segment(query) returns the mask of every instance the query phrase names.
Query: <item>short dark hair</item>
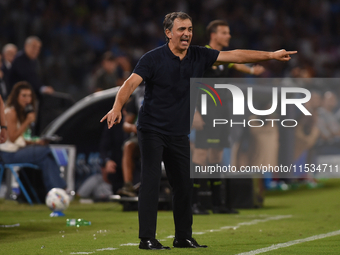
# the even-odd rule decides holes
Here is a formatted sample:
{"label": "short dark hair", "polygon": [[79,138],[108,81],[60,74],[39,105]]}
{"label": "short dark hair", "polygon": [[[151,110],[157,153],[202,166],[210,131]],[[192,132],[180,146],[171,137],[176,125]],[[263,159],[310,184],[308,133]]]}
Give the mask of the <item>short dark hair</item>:
{"label": "short dark hair", "polygon": [[[164,19],[163,23],[164,33],[165,33],[167,29],[172,30],[174,22],[175,19],[178,18],[182,20],[184,20],[189,19],[192,23],[192,19],[187,13],[181,12],[174,12],[167,14]],[[169,42],[169,39],[166,35],[166,41]]]}
{"label": "short dark hair", "polygon": [[213,20],[215,21],[211,21],[208,25],[206,29],[208,35],[209,37],[212,33],[216,33],[217,31],[217,27],[220,26],[228,26],[229,28],[229,25],[227,21],[221,20]]}

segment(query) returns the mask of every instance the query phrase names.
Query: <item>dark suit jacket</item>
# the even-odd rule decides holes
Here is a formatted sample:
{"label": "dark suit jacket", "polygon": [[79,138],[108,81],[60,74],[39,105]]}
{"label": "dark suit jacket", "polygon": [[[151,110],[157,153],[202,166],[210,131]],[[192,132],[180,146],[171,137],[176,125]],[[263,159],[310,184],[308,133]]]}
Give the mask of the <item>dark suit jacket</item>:
{"label": "dark suit jacket", "polygon": [[38,64],[37,60],[32,60],[22,51],[16,55],[16,56],[12,64],[12,66],[9,72],[9,85],[10,91],[16,83],[20,81],[25,81],[29,82],[32,87],[33,87],[34,91],[39,98],[40,94],[40,89],[43,85],[38,75]]}
{"label": "dark suit jacket", "polygon": [[6,85],[7,95],[10,93],[9,78],[9,70],[11,69],[8,69],[3,60],[1,70],[3,73],[3,80]]}

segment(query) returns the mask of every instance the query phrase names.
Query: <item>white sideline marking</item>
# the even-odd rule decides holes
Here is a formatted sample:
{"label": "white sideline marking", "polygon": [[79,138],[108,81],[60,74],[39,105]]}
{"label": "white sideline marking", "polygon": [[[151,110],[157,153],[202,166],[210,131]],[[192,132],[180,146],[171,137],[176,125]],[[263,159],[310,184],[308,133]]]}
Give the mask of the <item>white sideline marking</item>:
{"label": "white sideline marking", "polygon": [[[117,248],[107,247],[109,248],[96,249],[96,251],[105,251],[109,250],[111,251],[119,249]],[[73,255],[78,254],[92,254],[96,252],[94,251],[92,252],[72,252],[69,254],[75,254]]]}
{"label": "white sideline marking", "polygon": [[[213,229],[205,231],[197,232],[193,232],[194,235],[202,235],[207,233],[216,232],[226,229],[231,229],[235,230],[242,226],[247,226],[254,225],[256,224],[274,220],[279,220],[283,219],[290,218],[293,216],[291,215],[278,215],[276,216],[272,216],[265,219],[257,219],[247,222],[243,222],[239,223],[235,226],[225,226],[221,227],[218,229]],[[172,238],[175,236],[169,236],[165,238]]]}
{"label": "white sideline marking", "polygon": [[138,243],[128,243],[124,244],[120,244],[120,246],[136,246],[140,244]]}
{"label": "white sideline marking", "polygon": [[213,230],[209,230],[209,232],[218,232],[222,230],[223,229],[211,229]]}
{"label": "white sideline marking", "polygon": [[[242,226],[247,226],[254,225],[256,224],[274,220],[278,220],[292,217],[292,215],[279,215],[275,216],[272,216],[265,219],[257,219],[247,222],[243,222],[239,223],[235,226],[225,226],[221,227],[218,229],[214,229],[205,231],[197,232],[193,232],[193,234],[198,235],[207,234],[205,233],[217,232],[226,229],[231,229],[235,230],[238,228]],[[261,253],[263,252],[258,252],[257,251],[264,250],[262,249],[258,249],[260,250],[256,250],[249,253],[242,253],[237,255],[251,255]],[[120,244],[120,246],[137,246],[140,244],[138,243],[127,243],[123,244]],[[116,250],[119,248],[112,248],[111,247],[107,248],[97,249],[96,251]],[[92,254],[96,252],[94,252],[73,252],[69,254]],[[283,245],[285,244],[278,244],[278,245],[274,245],[265,249],[270,249],[269,250],[281,248],[281,247],[274,248],[271,247],[275,247],[279,245]],[[167,238],[174,238],[173,234],[166,237]],[[293,243],[286,246],[281,246],[286,247],[297,243]],[[339,233],[340,234],[340,230],[335,232]],[[251,253],[256,251],[258,253]],[[306,239],[302,239],[300,240],[305,240]],[[266,250],[267,251],[263,251],[264,252],[268,251]],[[335,235],[337,234],[332,234]],[[315,238],[318,239],[320,238]]]}
{"label": "white sideline marking", "polygon": [[273,245],[268,247],[255,250],[243,253],[237,254],[238,255],[253,255],[262,253],[282,248],[288,247],[293,245],[302,243],[316,240],[321,239],[328,237],[339,235],[340,235],[340,230],[336,230],[338,231],[331,232],[324,234],[317,235],[302,239],[299,239],[291,241],[285,243],[281,243]]}
{"label": "white sideline marking", "polygon": [[108,248],[96,249],[96,251],[101,251],[112,250],[116,250],[119,248],[114,248],[110,247]]}
{"label": "white sideline marking", "polygon": [[92,254],[95,252],[72,252],[69,254]]}
{"label": "white sideline marking", "polygon": [[223,229],[228,229],[235,228],[235,229],[239,227],[231,226],[224,226],[220,228]]}
{"label": "white sideline marking", "polygon": [[293,216],[291,215],[279,215],[275,216],[269,217],[265,219],[257,219],[247,222],[242,222],[237,224],[237,226],[248,225],[254,225],[256,224],[265,222],[273,220],[278,220],[287,218],[291,218]]}
{"label": "white sideline marking", "polygon": [[19,227],[20,225],[20,223],[15,223],[17,224],[7,225],[0,225],[0,227],[6,228]]}

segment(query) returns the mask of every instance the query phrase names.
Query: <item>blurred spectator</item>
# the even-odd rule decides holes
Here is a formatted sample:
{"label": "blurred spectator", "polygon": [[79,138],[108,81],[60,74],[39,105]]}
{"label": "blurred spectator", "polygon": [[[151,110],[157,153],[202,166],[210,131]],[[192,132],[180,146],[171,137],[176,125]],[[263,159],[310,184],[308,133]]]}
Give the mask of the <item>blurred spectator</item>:
{"label": "blurred spectator", "polygon": [[337,97],[333,92],[329,91],[327,91],[324,95],[322,101],[322,105],[318,110],[318,116],[319,114],[318,122],[318,126],[320,130],[321,136],[322,139],[327,142],[330,143],[336,138],[340,138],[340,125],[333,111],[336,107],[338,103],[338,101]]}
{"label": "blurred spectator", "polygon": [[133,185],[133,176],[135,167],[135,163],[140,156],[140,152],[138,144],[137,130],[137,126],[136,126],[139,109],[143,103],[144,97],[145,86],[140,84],[137,89],[135,94],[131,96],[129,100],[126,104],[123,111],[124,117],[123,130],[128,134],[130,134],[130,138],[124,142],[123,150],[122,167],[123,172],[124,186],[118,192],[119,195],[129,196],[131,197],[136,196],[136,191]]}
{"label": "blurred spectator", "polygon": [[[83,184],[80,187],[77,192],[77,196],[81,198],[91,198],[95,201],[109,201],[109,196],[113,195],[111,182],[110,184],[107,179],[107,174],[103,170],[102,174],[95,174],[87,178]],[[112,166],[112,172],[113,174],[116,170],[116,165]]]}
{"label": "blurred spectator", "polygon": [[1,96],[0,97],[0,144],[6,142],[8,137],[7,130],[7,122],[5,116],[5,108],[4,103]]}
{"label": "blurred spectator", "polygon": [[315,110],[311,112],[312,116],[301,115],[301,116],[298,120],[298,124],[295,129],[295,133],[294,140],[295,138],[294,155],[294,160],[296,165],[303,165],[307,162],[307,158],[309,150],[315,145],[319,136],[320,132],[317,126],[317,121],[318,115]]}
{"label": "blurred spectator", "polygon": [[35,93],[40,97],[40,93],[45,93],[50,94],[54,92],[54,90],[52,87],[43,85],[38,74],[38,63],[37,59],[39,55],[42,45],[41,41],[38,37],[34,36],[29,36],[25,42],[24,51],[19,52],[15,58],[10,69],[9,76],[9,84],[11,89],[17,82],[22,81],[26,81],[30,83],[33,88]]}
{"label": "blurred spectator", "polygon": [[17,53],[17,47],[13,44],[9,43],[4,46],[2,50],[3,58],[3,64],[1,68],[0,68],[3,72],[3,79],[6,85],[7,93],[10,93],[9,80],[9,71],[11,67],[15,57]]}
{"label": "blurred spectator", "polygon": [[131,67],[129,61],[124,57],[115,58],[112,52],[106,52],[103,56],[101,67],[95,75],[94,80],[94,90],[95,92],[103,90],[122,85],[125,80],[129,76],[131,71]]}
{"label": "blurred spectator", "polygon": [[[34,110],[35,100],[35,95],[30,85],[26,82],[18,82],[13,88],[8,98],[5,113],[8,129],[8,139],[6,143],[0,145],[0,154],[5,164],[16,163],[31,163],[39,166],[42,171],[44,185],[47,191],[55,187],[62,188],[66,188],[66,183],[60,176],[60,170],[55,160],[49,147],[45,145],[47,141],[39,140],[35,141],[31,140],[25,140],[24,133],[29,129],[31,124],[35,121],[35,114]],[[27,109],[28,105],[34,109],[28,111]]]}
{"label": "blurred spectator", "polygon": [[[277,115],[275,113],[265,116],[259,116],[251,115],[248,120],[255,120],[255,119],[263,121],[264,125],[260,127],[254,127],[246,126],[239,141],[234,144],[232,150],[232,165],[235,165],[238,169],[242,166],[258,167],[259,170],[264,166],[268,168],[270,166],[274,167],[278,166],[279,154],[279,128],[276,122],[265,121],[265,119],[278,119]],[[279,176],[273,176],[273,173],[269,173],[262,176],[266,178],[263,184],[262,179],[253,179],[257,186],[256,191],[256,195],[254,195],[260,204],[263,204],[264,196],[264,186],[271,188],[265,184],[268,182],[266,180],[271,181],[271,179]],[[257,108],[262,110],[269,109],[268,104],[263,104],[261,107]]]}
{"label": "blurred spectator", "polygon": [[109,129],[105,126],[101,138],[100,145],[100,149],[101,159],[103,163],[101,170],[101,173],[95,174],[87,178],[77,191],[78,196],[82,198],[92,198],[96,201],[108,201],[109,196],[117,192],[117,190],[121,188],[123,184],[122,169],[121,163],[122,157],[122,146],[126,136],[122,130],[122,122]]}
{"label": "blurred spectator", "polygon": [[[288,1],[209,1],[175,0],[153,1],[148,0],[132,1],[69,1],[19,0],[17,1],[0,1],[0,21],[1,27],[0,44],[4,45],[10,41],[18,45],[22,45],[24,38],[32,34],[39,36],[44,42],[44,47],[41,58],[43,80],[43,84],[51,84],[60,91],[72,93],[73,97],[78,99],[85,87],[87,75],[97,67],[99,57],[106,51],[110,50],[117,56],[128,56],[134,64],[146,51],[166,43],[163,30],[158,21],[167,13],[177,10],[187,11],[194,21],[193,27],[195,35],[193,44],[204,45],[207,41],[204,32],[204,28],[212,19],[228,19],[233,38],[229,49],[240,48],[275,50],[279,48],[298,49],[299,53],[297,57],[287,65],[273,62],[265,63],[267,77],[280,77],[287,74],[292,67],[303,66],[307,63],[313,68],[316,77],[340,77],[340,71],[338,33],[340,25],[337,21],[340,11],[338,2],[333,0],[313,1],[309,2],[304,0]],[[240,75],[233,72],[234,76]]]}
{"label": "blurred spectator", "polygon": [[274,166],[278,165],[278,157],[279,141],[279,137],[278,126],[274,123],[272,128],[272,123],[264,120],[267,119],[276,119],[272,116],[256,116],[252,115],[249,119],[261,119],[266,123],[261,127],[249,127],[250,136],[248,156],[248,166],[254,166],[269,165]]}
{"label": "blurred spectator", "polygon": [[[100,144],[100,153],[103,164],[104,171],[108,173],[107,177],[110,182],[112,186],[113,193],[117,193],[117,190],[123,186],[122,167],[122,148],[123,144],[127,137],[125,133],[123,132],[122,127],[122,123],[115,125],[114,129],[108,129],[106,125],[105,126],[101,137]],[[115,167],[115,171],[111,171],[114,169]]]}
{"label": "blurred spectator", "polygon": [[317,114],[317,110],[320,106],[321,108],[322,100],[322,96],[319,92],[315,91],[312,91],[311,94],[311,99],[305,104],[306,108],[312,112]]}
{"label": "blurred spectator", "polygon": [[[315,91],[311,91],[311,98],[305,105],[306,109],[313,115],[307,115],[301,114],[297,120],[298,124],[295,128],[294,133],[294,155],[293,164],[297,166],[305,166],[305,164],[316,164],[317,161],[316,156],[317,146],[318,139],[320,135],[320,131],[318,127],[318,109],[321,105],[321,97],[319,93]],[[311,172],[309,173],[294,173],[294,175],[299,177],[306,181],[310,187],[317,187],[317,181],[313,178],[315,174]]]}
{"label": "blurred spectator", "polygon": [[309,66],[307,66],[303,68],[299,67],[296,67],[292,69],[291,74],[293,78],[308,78],[315,77],[314,73],[315,73],[313,69]]}
{"label": "blurred spectator", "polygon": [[7,98],[7,89],[4,79],[4,72],[2,71],[2,67],[3,63],[2,62],[2,57],[0,53],[0,96],[5,99]]}
{"label": "blurred spectator", "polygon": [[[279,129],[276,121],[264,121],[267,119],[279,119],[275,112],[270,115],[262,116],[250,115],[249,120],[257,120],[258,125],[260,125],[262,120],[262,126],[256,127],[246,126],[240,139],[233,147],[234,154],[232,160],[237,167],[244,166],[255,166],[259,167],[264,166],[278,166],[279,140]],[[266,102],[259,103],[256,109],[261,110],[268,110],[271,106],[267,99]]]}
{"label": "blurred spectator", "polygon": [[3,58],[4,68],[6,68],[8,71],[11,68],[12,64],[17,53],[17,48],[14,44],[8,43],[10,44],[7,44],[3,47],[2,52],[4,59]]}

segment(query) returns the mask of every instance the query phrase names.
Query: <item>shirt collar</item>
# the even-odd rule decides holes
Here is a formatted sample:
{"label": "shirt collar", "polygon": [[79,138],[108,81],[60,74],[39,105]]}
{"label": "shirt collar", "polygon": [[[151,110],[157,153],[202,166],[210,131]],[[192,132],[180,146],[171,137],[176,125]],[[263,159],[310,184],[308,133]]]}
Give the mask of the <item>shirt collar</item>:
{"label": "shirt collar", "polygon": [[[172,51],[170,49],[168,45],[168,44],[167,42],[164,46],[165,51],[166,53],[170,58],[175,59],[179,58],[178,56],[174,55]],[[186,56],[184,57],[182,61],[188,57],[190,57],[190,46],[189,46]]]}

